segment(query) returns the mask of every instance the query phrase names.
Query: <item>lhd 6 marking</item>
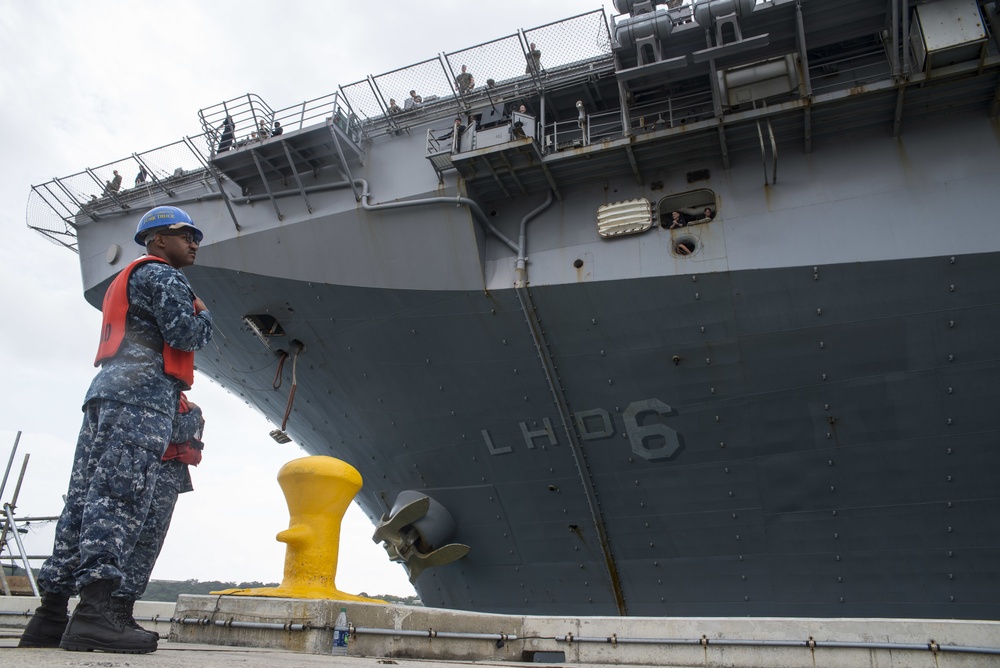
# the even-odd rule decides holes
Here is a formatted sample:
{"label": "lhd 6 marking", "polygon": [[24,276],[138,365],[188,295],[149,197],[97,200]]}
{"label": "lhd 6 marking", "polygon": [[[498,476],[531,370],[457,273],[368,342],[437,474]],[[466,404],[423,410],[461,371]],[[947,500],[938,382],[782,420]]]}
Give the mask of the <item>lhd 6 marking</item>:
{"label": "lhd 6 marking", "polygon": [[[651,416],[669,416],[675,414],[670,406],[657,399],[646,399],[630,403],[623,413],[621,419],[633,453],[648,461],[669,460],[676,456],[683,447],[681,437],[675,430],[660,422],[642,423]],[[616,433],[614,419],[606,409],[597,408],[573,413],[579,436],[584,442],[612,438]],[[560,445],[550,418],[542,418],[543,429],[530,430],[526,422],[519,422],[522,437],[527,448],[534,449],[538,440],[549,445]],[[488,430],[480,430],[490,455],[508,454],[515,450],[512,446],[496,446]]]}

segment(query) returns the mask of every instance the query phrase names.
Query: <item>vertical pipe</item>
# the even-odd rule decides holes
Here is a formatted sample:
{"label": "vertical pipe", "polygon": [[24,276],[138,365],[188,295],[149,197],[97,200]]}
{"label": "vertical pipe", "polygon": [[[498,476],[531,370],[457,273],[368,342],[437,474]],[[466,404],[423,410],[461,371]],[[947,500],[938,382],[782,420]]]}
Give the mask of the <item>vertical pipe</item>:
{"label": "vertical pipe", "polygon": [[30,457],[30,454],[26,454],[24,458],[12,499],[9,504],[12,509],[16,507],[18,497],[23,480]]}
{"label": "vertical pipe", "polygon": [[14,524],[12,508],[10,504],[4,504],[4,509],[7,519],[7,527],[14,527],[12,532],[20,554],[22,563],[25,570],[34,596],[40,596],[37,583],[31,570],[28,558],[19,534]]}
{"label": "vertical pipe", "polygon": [[805,97],[811,99],[812,95],[811,78],[809,70],[809,65],[805,35],[804,22],[802,13],[801,2],[796,2],[796,27],[798,35],[799,51],[799,55],[802,67],[803,82],[805,90]]}
{"label": "vertical pipe", "polygon": [[908,79],[911,73],[911,69],[909,53],[910,44],[909,29],[910,20],[909,17],[909,0],[902,0],[903,4],[903,11],[901,16],[903,37],[902,38],[903,62],[903,78]]}
{"label": "vertical pipe", "polygon": [[2,483],[0,483],[0,497],[1,499],[9,476],[9,475],[18,446],[22,432],[18,431],[16,435],[12,450],[5,472]]}
{"label": "vertical pipe", "polygon": [[543,154],[547,152],[547,147],[545,141],[546,134],[545,133],[546,109],[546,97],[543,93],[540,98],[540,122],[542,134],[541,143],[542,141],[542,152]]}
{"label": "vertical pipe", "polygon": [[899,45],[899,3],[895,0],[890,0],[892,10],[891,15],[892,30],[891,33],[892,47],[891,51],[892,63],[892,71],[894,79],[898,80],[900,76]]}

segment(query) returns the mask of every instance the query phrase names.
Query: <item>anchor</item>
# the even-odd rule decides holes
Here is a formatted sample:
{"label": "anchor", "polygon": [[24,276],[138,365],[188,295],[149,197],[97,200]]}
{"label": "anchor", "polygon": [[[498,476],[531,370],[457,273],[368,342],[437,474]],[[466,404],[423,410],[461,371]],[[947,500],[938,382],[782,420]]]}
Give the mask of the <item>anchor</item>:
{"label": "anchor", "polygon": [[440,503],[428,496],[411,490],[407,490],[399,493],[388,515],[383,515],[373,535],[373,542],[381,542],[391,561],[403,563],[407,570],[410,582],[414,584],[422,572],[428,568],[442,566],[462,558],[470,551],[470,547],[460,543],[446,543],[455,533],[456,525],[450,513]]}

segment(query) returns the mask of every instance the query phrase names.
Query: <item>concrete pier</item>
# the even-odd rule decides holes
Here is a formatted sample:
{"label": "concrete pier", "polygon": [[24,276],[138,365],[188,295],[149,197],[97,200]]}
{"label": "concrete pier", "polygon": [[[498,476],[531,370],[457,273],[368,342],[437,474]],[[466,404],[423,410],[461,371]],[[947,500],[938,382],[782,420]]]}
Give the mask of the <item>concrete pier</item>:
{"label": "concrete pier", "polygon": [[[469,663],[543,662],[549,664],[774,668],[809,666],[840,668],[922,668],[1000,666],[1000,622],[892,619],[660,618],[557,617],[498,615],[416,607],[318,600],[217,596],[181,596],[176,605],[140,602],[135,611],[139,623],[166,636],[151,665],[170,665],[170,654],[190,665],[211,665],[222,660],[220,652],[241,654],[225,658],[249,666],[310,665],[313,658],[361,665],[389,658],[400,664],[430,660]],[[19,597],[0,600],[0,622],[5,638],[0,644],[4,666],[37,666],[42,653],[59,654],[59,665],[85,665],[71,662],[88,656],[54,650],[13,650],[17,635],[38,599]],[[341,608],[346,608],[351,638],[346,657],[331,657],[335,619]]]}

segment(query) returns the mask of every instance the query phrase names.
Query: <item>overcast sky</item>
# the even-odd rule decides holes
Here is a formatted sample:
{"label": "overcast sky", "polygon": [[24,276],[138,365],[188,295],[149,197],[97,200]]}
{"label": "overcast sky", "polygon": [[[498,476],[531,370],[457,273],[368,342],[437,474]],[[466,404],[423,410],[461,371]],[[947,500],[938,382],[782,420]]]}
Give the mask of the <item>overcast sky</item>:
{"label": "overcast sky", "polygon": [[[6,467],[17,430],[24,431],[2,502],[10,502],[25,453],[31,456],[17,506],[19,517],[59,514],[81,418],[80,404],[92,377],[100,314],[83,300],[77,256],[25,227],[29,187],[200,133],[197,110],[246,93],[256,93],[275,110],[330,93],[337,87],[433,57],[601,7],[601,3],[582,0],[506,0],[502,3],[473,3],[450,0],[376,4],[336,1],[138,1],[117,4],[37,0],[3,3],[0,20],[0,126],[3,135],[0,170],[0,219],[5,249],[0,267],[3,319],[0,329],[0,360],[4,374],[0,415],[0,467]],[[203,407],[207,419],[205,460],[193,473],[195,491],[180,497],[166,544],[152,576],[157,579],[281,581],[285,547],[273,538],[288,525],[287,510],[275,477],[282,463],[306,455],[293,444],[278,445],[267,435],[274,425],[200,374],[189,396]],[[344,592],[412,594],[402,566],[390,562],[382,548],[371,541],[372,524],[355,504],[345,518],[337,583]],[[49,553],[52,539],[51,526],[34,528],[25,538],[28,553]]]}

